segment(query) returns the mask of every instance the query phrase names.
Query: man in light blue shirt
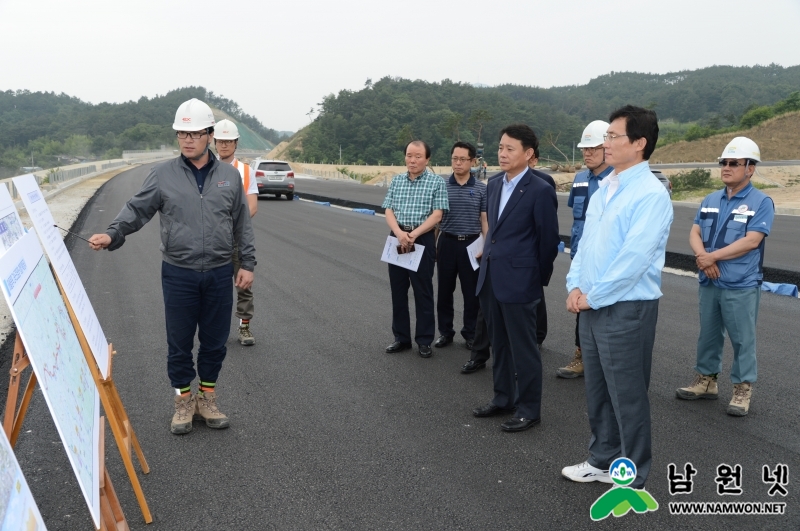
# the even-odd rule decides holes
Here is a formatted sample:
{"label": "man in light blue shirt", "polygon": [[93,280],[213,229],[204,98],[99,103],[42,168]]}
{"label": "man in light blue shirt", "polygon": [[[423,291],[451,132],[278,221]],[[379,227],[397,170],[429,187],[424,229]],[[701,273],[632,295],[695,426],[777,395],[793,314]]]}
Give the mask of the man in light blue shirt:
{"label": "man in light blue shirt", "polygon": [[612,113],[604,144],[606,161],[616,169],[601,184],[589,206],[583,237],[567,277],[567,310],[581,314],[579,328],[585,376],[587,406],[591,433],[588,461],[564,468],[561,475],[578,482],[598,481],[612,483],[608,471],[611,462],[618,457],[627,457],[637,466],[637,476],[629,487],[643,489],[652,461],[650,414],[648,390],[661,284],[661,271],[664,265],[666,244],[673,215],[669,194],[649,169],[648,160],[654,149],[658,136],[657,116],[653,111],[627,105]]}

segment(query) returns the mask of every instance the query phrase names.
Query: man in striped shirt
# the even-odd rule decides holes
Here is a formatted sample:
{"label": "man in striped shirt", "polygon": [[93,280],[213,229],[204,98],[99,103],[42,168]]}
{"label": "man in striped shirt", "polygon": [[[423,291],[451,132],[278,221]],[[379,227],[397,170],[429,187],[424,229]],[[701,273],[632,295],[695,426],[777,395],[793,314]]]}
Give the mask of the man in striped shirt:
{"label": "man in striped shirt", "polygon": [[409,143],[405,150],[405,160],[408,171],[393,178],[383,203],[387,224],[403,249],[408,250],[416,243],[424,247],[424,254],[416,272],[392,264],[388,264],[392,297],[394,342],[386,348],[386,353],[395,353],[412,348],[408,302],[408,287],[412,286],[414,293],[416,316],[415,340],[419,347],[419,355],[425,359],[432,356],[431,346],[435,332],[435,321],[432,277],[435,261],[435,241],[433,229],[441,219],[449,204],[444,180],[427,168],[431,155],[430,147],[423,141],[417,140]]}
{"label": "man in striped shirt", "polygon": [[487,187],[469,172],[476,155],[476,148],[471,144],[457,141],[451,150],[451,158],[453,173],[447,181],[446,187],[450,209],[443,215],[437,247],[438,290],[437,305],[437,318],[440,335],[435,344],[436,348],[441,348],[453,342],[455,334],[454,325],[454,303],[453,296],[456,286],[456,279],[459,280],[464,301],[463,326],[460,333],[465,340],[467,348],[471,350],[475,334],[479,303],[476,291],[478,272],[472,268],[466,248],[475,241],[481,233],[485,236],[488,229],[487,214]]}

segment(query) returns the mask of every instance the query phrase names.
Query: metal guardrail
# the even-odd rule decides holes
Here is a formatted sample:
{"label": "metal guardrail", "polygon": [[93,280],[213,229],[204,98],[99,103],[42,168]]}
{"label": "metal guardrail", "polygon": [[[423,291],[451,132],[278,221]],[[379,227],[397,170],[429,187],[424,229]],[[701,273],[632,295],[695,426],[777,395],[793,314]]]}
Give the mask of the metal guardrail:
{"label": "metal guardrail", "polygon": [[37,184],[47,183],[56,185],[75,178],[97,172],[96,164],[77,168],[65,170],[50,171],[44,176],[36,175]]}
{"label": "metal guardrail", "polygon": [[112,162],[104,164],[101,165],[101,170],[104,170],[122,166],[128,165],[128,162],[127,162],[123,160],[123,161]]}
{"label": "metal guardrail", "polygon": [[[174,157],[175,153],[171,150],[140,150],[138,151],[123,151],[123,159],[112,160],[99,165],[95,164],[81,164],[77,167],[60,169],[54,169],[38,171],[33,173],[39,186],[45,185],[58,186],[67,181],[118,167],[129,165],[133,162],[139,164]],[[0,180],[0,184],[5,185],[13,199],[18,199],[19,195],[12,181],[13,177]]]}
{"label": "metal guardrail", "polygon": [[122,152],[122,158],[127,160],[152,159],[174,157],[176,153],[174,150],[168,149],[170,150],[127,150]]}

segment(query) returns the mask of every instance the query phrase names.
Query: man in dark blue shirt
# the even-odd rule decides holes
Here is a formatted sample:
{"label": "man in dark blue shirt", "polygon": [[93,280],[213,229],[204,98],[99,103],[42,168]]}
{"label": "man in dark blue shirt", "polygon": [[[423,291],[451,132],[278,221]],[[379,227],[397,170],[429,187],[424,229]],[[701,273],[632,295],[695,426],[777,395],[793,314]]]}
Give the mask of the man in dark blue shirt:
{"label": "man in dark blue shirt", "polygon": [[454,318],[453,295],[458,277],[464,301],[463,326],[460,333],[465,340],[467,348],[472,348],[479,305],[476,289],[478,274],[471,264],[467,249],[481,234],[485,235],[488,229],[487,214],[487,187],[469,172],[476,155],[476,148],[471,144],[459,141],[455,143],[451,150],[451,159],[453,171],[446,184],[449,206],[449,210],[445,213],[441,222],[437,248],[438,289],[437,314],[440,336],[435,343],[436,348],[441,348],[453,342],[455,332],[453,322]]}

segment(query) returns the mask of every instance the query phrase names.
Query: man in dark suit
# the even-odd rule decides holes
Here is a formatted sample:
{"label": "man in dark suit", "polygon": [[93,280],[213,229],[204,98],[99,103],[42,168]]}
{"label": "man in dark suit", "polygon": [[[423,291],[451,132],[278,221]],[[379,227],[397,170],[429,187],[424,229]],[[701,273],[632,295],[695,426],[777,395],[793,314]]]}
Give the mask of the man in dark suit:
{"label": "man in dark suit", "polygon": [[[490,346],[490,338],[483,312],[479,307],[474,337],[471,347],[471,357],[461,368],[461,374],[470,374],[484,368],[491,355]],[[544,293],[537,308],[537,326],[536,330],[537,342],[540,349],[547,335],[548,324],[546,303]],[[539,156],[539,150],[537,145],[533,156],[528,163],[532,173],[543,180],[556,190],[556,184],[551,175],[535,169]],[[505,176],[504,171],[490,177],[488,181]]]}
{"label": "man in dark suit", "polygon": [[490,180],[488,187],[488,231],[480,269],[477,291],[488,326],[495,357],[493,366],[494,397],[491,402],[474,410],[475,417],[488,417],[515,412],[513,418],[500,426],[505,431],[513,432],[526,430],[540,422],[542,383],[541,358],[536,339],[536,309],[551,276],[559,242],[556,192],[548,183],[533,174],[527,165],[538,148],[538,138],[528,125],[516,124],[501,130],[498,157],[504,177]]}
{"label": "man in dark suit", "polygon": [[[547,336],[548,326],[548,320],[546,302],[544,292],[540,301],[537,307],[537,328],[536,332],[537,342],[540,350]],[[534,156],[529,162],[529,167],[532,173],[546,182],[556,191],[556,184],[552,176],[534,168],[538,164],[539,154],[539,150],[538,145],[534,151]]]}

